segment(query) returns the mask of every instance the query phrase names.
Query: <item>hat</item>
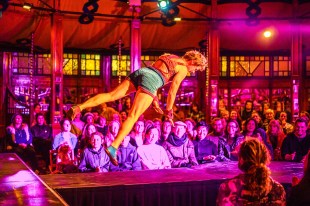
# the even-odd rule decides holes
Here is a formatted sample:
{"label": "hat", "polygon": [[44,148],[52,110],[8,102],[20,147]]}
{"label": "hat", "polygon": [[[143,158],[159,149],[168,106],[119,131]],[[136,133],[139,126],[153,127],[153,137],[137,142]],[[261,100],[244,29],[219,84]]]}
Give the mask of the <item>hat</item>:
{"label": "hat", "polygon": [[208,130],[210,127],[205,121],[201,121],[197,123],[195,127],[196,129],[201,126],[206,127],[207,127]]}
{"label": "hat", "polygon": [[94,117],[94,115],[90,112],[86,112],[88,113],[85,113],[83,117],[83,121],[86,122],[88,116],[90,116]]}
{"label": "hat", "polygon": [[187,128],[187,126],[184,122],[180,121],[176,121],[175,123],[174,121],[174,127],[179,126],[185,126],[183,127]]}

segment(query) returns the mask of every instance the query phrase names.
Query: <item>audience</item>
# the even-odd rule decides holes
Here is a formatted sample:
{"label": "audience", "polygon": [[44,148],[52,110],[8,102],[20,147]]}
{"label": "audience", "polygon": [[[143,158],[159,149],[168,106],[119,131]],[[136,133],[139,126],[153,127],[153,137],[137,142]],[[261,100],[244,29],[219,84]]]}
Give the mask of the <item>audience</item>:
{"label": "audience", "polygon": [[282,160],[281,153],[281,149],[282,143],[285,137],[285,135],[282,130],[280,125],[279,121],[275,120],[271,120],[268,126],[267,133],[266,131],[267,137],[267,142],[272,145],[273,151],[273,160]]}
{"label": "audience", "polygon": [[82,156],[81,161],[78,168],[79,168],[80,172],[108,172],[109,170],[110,162],[109,158],[104,149],[102,145],[103,145],[103,135],[98,132],[94,132],[96,133],[92,133],[90,140],[91,146],[86,148],[83,152]]}
{"label": "audience", "polygon": [[35,150],[32,143],[32,135],[28,126],[26,123],[23,123],[23,118],[21,114],[16,113],[12,116],[11,120],[11,124],[7,127],[7,132],[9,136],[9,145],[12,146],[12,149],[21,159],[27,163],[29,163],[33,171],[36,171],[38,168],[36,154]]}
{"label": "audience", "polygon": [[31,133],[33,137],[33,145],[36,152],[38,154],[42,155],[45,162],[45,165],[46,169],[49,164],[49,151],[52,147],[52,138],[53,140],[52,128],[48,125],[46,123],[45,118],[43,113],[37,113],[36,116],[36,124],[30,128]]}
{"label": "audience", "polygon": [[308,123],[306,119],[304,118],[298,118],[295,122],[294,128],[294,132],[287,135],[282,144],[281,151],[282,158],[287,161],[293,161],[297,162],[304,161],[305,157],[308,152],[310,148],[310,133],[308,136],[307,131],[307,127]]}
{"label": "audience", "polygon": [[138,147],[137,151],[141,161],[142,167],[144,170],[165,169],[171,168],[171,165],[167,155],[167,153],[163,147],[159,145],[156,144],[159,138],[159,131],[157,127],[153,126],[151,126],[146,130],[145,137],[145,144],[142,145]]}
{"label": "audience", "polygon": [[[225,135],[228,147],[228,152],[230,152],[224,157],[229,158],[232,160],[237,160],[238,158],[239,147],[244,140],[245,139],[243,135],[240,132],[239,125],[238,127],[238,122],[235,120],[229,120],[227,123],[226,129],[225,131]],[[224,152],[220,152],[223,150],[220,148],[227,148],[227,147],[223,147],[219,146],[219,153],[221,153],[225,154]]]}
{"label": "audience", "polygon": [[173,132],[170,133],[167,140],[163,143],[163,147],[166,149],[171,165],[171,167],[175,168],[178,167],[189,167],[193,166],[198,165],[198,163],[195,156],[194,146],[191,140],[189,140],[186,133],[186,129],[187,125],[182,121],[178,121],[174,123],[174,125]]}
{"label": "audience", "polygon": [[202,164],[214,161],[216,158],[218,154],[218,151],[215,144],[211,141],[206,138],[207,135],[210,127],[203,121],[201,121],[196,125],[197,129],[197,136],[195,140],[193,142],[195,150],[195,155],[197,160],[199,164]]}
{"label": "audience", "polygon": [[61,132],[54,137],[52,148],[55,150],[58,149],[59,146],[65,143],[67,143],[71,149],[72,150],[74,151],[75,147],[76,148],[78,140],[76,136],[72,133],[70,132],[71,130],[71,123],[69,119],[65,118],[60,121],[61,131]]}
{"label": "audience", "polygon": [[112,165],[114,164],[110,164],[110,171],[120,171],[137,170],[141,170],[141,163],[137,152],[136,147],[132,146],[129,142],[130,140],[130,136],[127,135],[124,139],[120,146],[117,154],[118,166]]}
{"label": "audience", "polygon": [[284,189],[282,185],[276,181],[271,178],[269,169],[267,166],[270,161],[270,157],[266,146],[256,139],[251,139],[242,143],[240,148],[238,162],[238,167],[243,173],[221,184],[219,190],[216,202],[217,206],[228,205],[286,205],[286,194]]}

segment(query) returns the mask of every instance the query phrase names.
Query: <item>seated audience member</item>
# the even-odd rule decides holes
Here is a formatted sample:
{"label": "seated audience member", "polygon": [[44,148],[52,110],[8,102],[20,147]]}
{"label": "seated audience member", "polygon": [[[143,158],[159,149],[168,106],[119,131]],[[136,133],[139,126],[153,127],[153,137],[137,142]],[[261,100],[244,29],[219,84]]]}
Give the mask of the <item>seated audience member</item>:
{"label": "seated audience member", "polygon": [[186,133],[186,129],[187,125],[184,122],[178,121],[174,123],[173,132],[171,132],[167,140],[163,143],[163,147],[164,147],[167,153],[169,160],[171,164],[171,167],[175,168],[180,167],[189,167],[198,165],[198,163],[195,156],[194,146],[191,140],[189,140]]}
{"label": "seated audience member", "polygon": [[233,120],[237,121],[237,122],[239,126],[239,130],[241,131],[241,127],[242,121],[240,115],[237,111],[238,110],[231,110],[230,115],[230,119]]}
{"label": "seated audience member", "polygon": [[267,139],[268,143],[272,145],[273,151],[273,160],[282,160],[281,153],[281,149],[282,143],[285,137],[285,135],[282,130],[280,124],[278,120],[271,120],[268,126],[267,133]]}
{"label": "seated audience member", "polygon": [[310,151],[309,151],[305,159],[304,164],[304,174],[303,178],[299,181],[300,180],[296,177],[293,177],[293,181],[294,179],[292,186],[293,186],[289,195],[288,196],[287,206],[306,206],[310,205],[310,158]]}
{"label": "seated audience member", "polygon": [[[244,140],[245,139],[243,135],[240,132],[239,126],[237,121],[235,120],[230,120],[227,122],[226,131],[225,129],[226,140],[228,147],[222,146],[220,146],[222,144],[219,144],[219,152],[227,158],[229,158],[232,160],[237,160],[238,158],[239,147]],[[227,149],[227,152],[228,154],[225,155],[225,150],[223,149]]]}
{"label": "seated audience member", "polygon": [[[156,127],[159,131],[159,134],[161,134],[162,120],[158,118],[154,118],[152,122],[152,125]],[[145,132],[147,129],[147,127],[145,127]]]}
{"label": "seated audience member", "polygon": [[214,118],[211,123],[212,131],[212,132],[208,134],[206,138],[211,141],[215,144],[217,149],[218,149],[218,144],[220,137],[224,137],[225,135],[224,131],[224,127],[223,122],[221,118]]}
{"label": "seated audience member", "polygon": [[225,182],[220,185],[216,203],[218,206],[229,205],[284,205],[286,204],[286,196],[285,191],[282,185],[276,181],[271,178],[269,169],[267,166],[270,161],[270,156],[266,147],[266,146],[256,139],[250,139],[242,143],[240,148],[238,162],[238,167],[243,173]]}
{"label": "seated audience member", "polygon": [[241,112],[241,117],[242,121],[244,121],[251,117],[251,115],[254,109],[254,106],[253,101],[249,100],[248,99],[245,103],[244,108]]}
{"label": "seated audience member", "polygon": [[174,104],[173,107],[173,122],[178,121],[184,121],[185,119],[185,114],[178,106]]}
{"label": "seated audience member", "polygon": [[273,158],[273,152],[272,145],[268,143],[267,138],[266,132],[262,128],[258,128],[258,125],[254,118],[248,118],[250,119],[246,120],[243,133],[242,134],[244,135],[245,139],[254,138],[256,138],[263,142],[267,148],[272,158]]}
{"label": "seated audience member", "polygon": [[109,147],[114,140],[118,133],[120,128],[120,123],[117,121],[113,120],[109,123],[108,127],[108,131],[107,134],[104,138],[104,143],[102,144],[106,147]]}
{"label": "seated audience member", "polygon": [[281,112],[280,115],[279,119],[278,119],[280,123],[282,129],[284,133],[284,134],[288,135],[286,134],[293,132],[294,128],[295,127],[291,124],[287,122],[287,113],[285,112]]}
{"label": "seated audience member", "polygon": [[308,123],[306,119],[302,118],[298,118],[295,122],[294,127],[294,132],[287,135],[285,139],[283,141],[281,149],[282,158],[287,161],[293,161],[298,162],[303,161],[310,148],[310,135],[307,134],[307,125]]}
{"label": "seated audience member", "polygon": [[184,122],[187,126],[186,133],[188,137],[190,140],[194,140],[195,136],[196,138],[197,132],[194,128],[196,124],[196,123],[193,119],[189,118],[186,118]]}
{"label": "seated audience member", "polygon": [[97,132],[96,125],[93,123],[88,123],[85,125],[85,129],[80,139],[79,144],[79,149],[83,149],[82,150],[89,146],[90,146],[90,142],[91,134]]}
{"label": "seated audience member", "polygon": [[21,159],[27,163],[29,163],[33,171],[37,170],[37,162],[36,153],[34,148],[32,144],[32,135],[27,124],[23,122],[23,118],[21,114],[14,114],[11,119],[11,123],[7,128],[7,132],[9,136],[9,145],[12,146],[13,150]]}
{"label": "seated audience member", "polygon": [[106,118],[101,115],[99,115],[98,120],[98,124],[96,124],[96,127],[97,131],[103,134],[103,136],[106,136],[107,135],[108,127],[107,123]]}
{"label": "seated audience member", "polygon": [[145,134],[145,144],[138,147],[137,149],[138,155],[141,161],[142,167],[145,170],[164,169],[171,168],[171,165],[167,155],[167,153],[163,147],[159,145],[156,144],[159,138],[159,131],[157,127],[153,126],[152,126],[147,129],[147,130]]}
{"label": "seated audience member", "polygon": [[130,140],[130,136],[127,135],[124,139],[119,148],[117,154],[118,166],[116,166],[112,164],[110,164],[110,171],[120,171],[137,170],[141,170],[141,163],[137,153],[136,147],[132,146],[129,142]]}
{"label": "seated audience member", "polygon": [[187,118],[191,118],[192,119],[197,123],[201,121],[205,121],[205,116],[204,112],[201,111],[198,104],[195,102],[193,102],[190,106],[189,111],[187,115]]}
{"label": "seated audience member", "polygon": [[199,164],[203,164],[215,160],[218,154],[218,151],[215,144],[211,141],[206,138],[207,135],[210,127],[203,121],[201,121],[196,125],[197,129],[197,136],[195,140],[193,142],[195,150],[195,155],[197,160]]}
{"label": "seated audience member", "polygon": [[70,173],[74,173],[78,172],[78,168],[77,167],[74,163],[75,163],[75,159],[73,150],[72,150],[67,142],[65,142],[59,146],[58,149],[56,160],[56,170],[52,173],[55,174],[60,174],[64,173],[65,174]]}
{"label": "seated audience member", "polygon": [[161,134],[160,138],[157,143],[158,145],[162,145],[164,141],[166,141],[168,137],[171,132],[172,129],[172,125],[170,121],[169,120],[165,120],[162,124],[162,127]]}
{"label": "seated audience member", "polygon": [[130,134],[131,139],[130,142],[133,146],[138,147],[142,145],[143,145],[144,141],[144,135],[145,125],[143,120],[139,120],[135,122],[133,129]]}
{"label": "seated audience member", "polygon": [[91,139],[90,140],[91,146],[86,148],[83,152],[81,159],[81,161],[78,168],[82,172],[108,172],[110,164],[110,160],[103,147],[103,136],[100,132],[96,132],[91,135]]}
{"label": "seated audience member", "polygon": [[265,118],[263,122],[263,128],[266,132],[267,131],[269,123],[270,123],[270,121],[275,119],[275,115],[274,110],[270,109],[267,109],[265,112]]}
{"label": "seated audience member", "polygon": [[49,151],[52,147],[52,138],[53,140],[52,128],[46,124],[44,114],[42,113],[37,113],[36,116],[36,124],[30,128],[31,133],[33,137],[33,145],[36,152],[37,153],[42,155],[46,165],[45,164],[46,169],[49,164]]}
{"label": "seated audience member", "polygon": [[75,134],[78,138],[80,138],[82,134],[84,126],[85,126],[85,121],[84,123],[81,119],[81,112],[79,112],[71,123],[71,133]]}
{"label": "seated audience member", "polygon": [[127,119],[128,115],[128,114],[125,110],[121,110],[123,111],[120,111],[121,121],[123,122]]}
{"label": "seated audience member", "polygon": [[257,124],[258,128],[264,129],[263,126],[263,122],[259,112],[255,111],[253,111],[251,115],[251,119],[252,118],[256,121],[258,125]]}
{"label": "seated audience member", "polygon": [[65,118],[60,121],[61,131],[61,132],[54,137],[52,148],[55,150],[62,144],[66,142],[70,147],[73,151],[76,148],[78,140],[76,136],[72,133],[70,132],[71,130],[71,123],[69,119]]}

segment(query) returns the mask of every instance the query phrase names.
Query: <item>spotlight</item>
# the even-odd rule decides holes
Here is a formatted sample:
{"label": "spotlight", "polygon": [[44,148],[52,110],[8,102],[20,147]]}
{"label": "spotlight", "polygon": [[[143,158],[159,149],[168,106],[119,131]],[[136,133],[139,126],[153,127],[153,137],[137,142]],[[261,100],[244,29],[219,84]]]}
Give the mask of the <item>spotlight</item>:
{"label": "spotlight", "polygon": [[171,1],[169,0],[158,0],[158,6],[160,10],[165,11],[171,6]]}
{"label": "spotlight", "polygon": [[265,38],[270,38],[272,36],[272,32],[270,30],[266,30],[266,32],[265,30],[263,34]]}
{"label": "spotlight", "polygon": [[23,4],[23,8],[26,10],[30,11],[32,7],[32,4],[24,2],[26,3]]}

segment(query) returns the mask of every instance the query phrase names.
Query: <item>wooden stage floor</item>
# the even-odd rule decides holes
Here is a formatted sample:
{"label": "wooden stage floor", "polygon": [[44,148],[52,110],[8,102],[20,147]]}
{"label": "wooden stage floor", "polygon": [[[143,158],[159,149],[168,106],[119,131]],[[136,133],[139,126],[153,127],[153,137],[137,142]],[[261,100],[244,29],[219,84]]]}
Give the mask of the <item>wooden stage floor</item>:
{"label": "wooden stage floor", "polygon": [[[180,206],[215,205],[215,200],[219,185],[224,181],[235,176],[240,173],[236,162],[214,163],[210,163],[191,168],[182,168],[161,170],[136,171],[100,173],[53,174],[37,176],[14,154],[4,153],[0,155],[0,205],[64,205],[63,199],[70,205],[100,205],[116,206],[120,205],[125,206]],[[281,183],[288,190],[291,186],[291,182],[292,176],[302,177],[303,173],[303,164],[299,163],[283,162],[272,162],[270,166],[273,178]]]}
{"label": "wooden stage floor", "polygon": [[4,205],[8,206],[15,205],[34,206],[57,205],[68,205],[62,198],[59,194],[52,189],[37,176],[16,154],[12,153],[0,153],[0,205]]}
{"label": "wooden stage floor", "polygon": [[[177,206],[182,205],[186,206],[209,205],[215,205],[215,199],[217,195],[217,189],[222,182],[239,174],[240,172],[237,166],[237,162],[228,162],[224,163],[210,163],[192,168],[182,168],[163,170],[133,171],[123,172],[71,174],[47,175],[40,176],[50,187],[54,189],[71,205],[106,205],[113,206],[115,205],[150,206],[154,205],[159,206]],[[302,177],[303,173],[303,164],[299,163],[281,162],[273,162],[270,166],[273,178],[283,184],[286,189],[290,189],[292,176]]]}

